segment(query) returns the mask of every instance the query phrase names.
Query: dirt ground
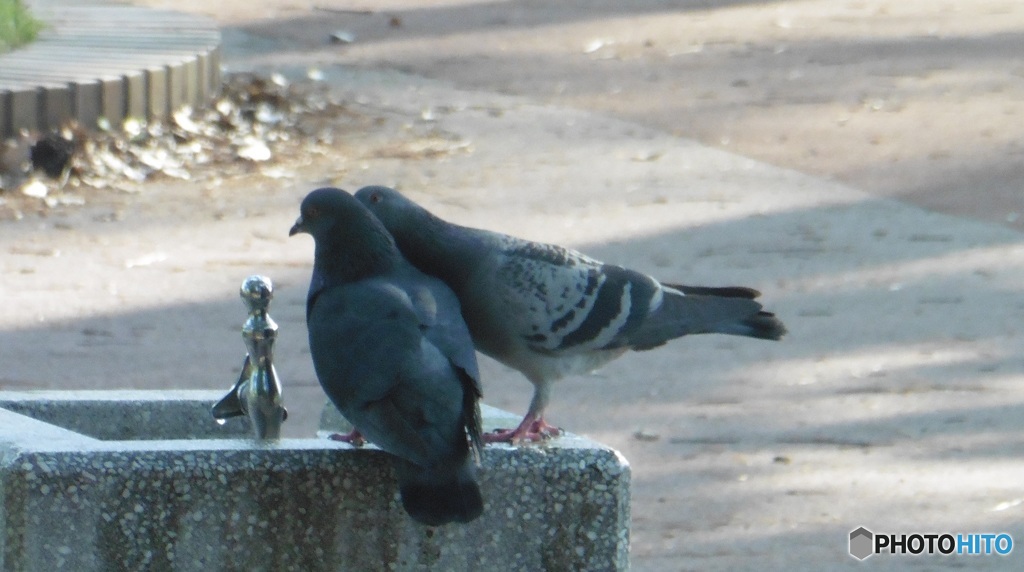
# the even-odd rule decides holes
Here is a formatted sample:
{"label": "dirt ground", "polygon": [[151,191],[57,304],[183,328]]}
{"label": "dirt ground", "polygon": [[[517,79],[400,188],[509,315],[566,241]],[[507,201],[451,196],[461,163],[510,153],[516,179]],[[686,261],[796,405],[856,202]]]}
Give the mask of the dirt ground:
{"label": "dirt ground", "polygon": [[[379,2],[135,0],[140,4],[206,13],[224,25],[228,67],[322,69],[352,98],[353,116],[337,124],[337,144],[248,174],[199,173],[192,182],[159,181],[131,193],[89,192],[84,206],[25,210],[0,222],[6,313],[0,325],[3,388],[228,387],[236,376],[244,311],[234,292],[252,271],[268,272],[279,286],[272,314],[281,326],[277,367],[287,384],[292,436],[312,430],[322,397],[307,359],[302,310],[312,244],[285,234],[304,192],[321,185],[398,184],[450,219],[575,246],[668,279],[757,286],[794,331],[786,343],[774,345],[730,339],[687,339],[680,347],[627,358],[584,380],[567,381],[555,390],[551,420],[622,450],[634,468],[632,562],[637,570],[833,569],[852,565],[843,536],[855,526],[1012,528],[1020,539],[1020,440],[1013,427],[1024,409],[1017,333],[1024,309],[1014,295],[1024,282],[1020,237],[1024,172],[1024,7],[1010,0],[967,2],[886,1],[680,2],[401,0]],[[519,412],[527,406],[529,385],[492,361],[483,363],[489,404]],[[688,140],[786,169],[781,171],[702,150]],[[955,561],[891,560],[893,568],[957,566]],[[693,381],[676,384],[666,372],[685,372]],[[334,31],[350,35],[352,43],[330,42]],[[993,570],[1010,562],[982,561]]]}

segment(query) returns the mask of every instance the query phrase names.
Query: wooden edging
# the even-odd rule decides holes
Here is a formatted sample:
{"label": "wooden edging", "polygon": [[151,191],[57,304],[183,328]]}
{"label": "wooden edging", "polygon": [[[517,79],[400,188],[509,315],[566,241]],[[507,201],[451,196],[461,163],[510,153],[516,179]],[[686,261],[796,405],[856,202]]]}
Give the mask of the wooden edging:
{"label": "wooden edging", "polygon": [[214,22],[207,18],[172,11],[105,3],[101,0],[26,0],[26,5],[46,26],[35,42],[21,49],[0,55],[0,138],[11,137],[23,130],[40,131],[54,128],[73,118],[86,127],[95,127],[102,116],[116,129],[128,117],[155,119],[164,118],[183,105],[202,106],[218,91],[221,83],[220,60],[220,32]]}

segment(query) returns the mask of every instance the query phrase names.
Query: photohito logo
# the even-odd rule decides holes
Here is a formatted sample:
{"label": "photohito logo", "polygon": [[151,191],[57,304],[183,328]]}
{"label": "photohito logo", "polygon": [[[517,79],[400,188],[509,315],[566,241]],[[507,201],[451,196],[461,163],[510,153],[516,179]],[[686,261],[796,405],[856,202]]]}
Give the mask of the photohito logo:
{"label": "photohito logo", "polygon": [[887,552],[891,554],[934,554],[967,556],[974,555],[997,555],[1004,556],[1010,554],[1013,548],[1013,539],[1009,533],[972,533],[968,534],[934,533],[888,534],[874,533],[862,526],[851,531],[849,535],[849,554],[859,560],[863,560],[874,554],[881,554]]}

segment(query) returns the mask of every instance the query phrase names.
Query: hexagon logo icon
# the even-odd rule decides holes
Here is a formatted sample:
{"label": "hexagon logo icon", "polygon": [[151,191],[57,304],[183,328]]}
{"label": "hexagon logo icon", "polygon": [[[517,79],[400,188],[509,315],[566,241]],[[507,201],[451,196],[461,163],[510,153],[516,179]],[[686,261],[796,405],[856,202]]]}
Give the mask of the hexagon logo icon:
{"label": "hexagon logo icon", "polygon": [[873,554],[873,533],[862,526],[850,532],[849,541],[849,551],[851,555],[859,560],[865,559]]}

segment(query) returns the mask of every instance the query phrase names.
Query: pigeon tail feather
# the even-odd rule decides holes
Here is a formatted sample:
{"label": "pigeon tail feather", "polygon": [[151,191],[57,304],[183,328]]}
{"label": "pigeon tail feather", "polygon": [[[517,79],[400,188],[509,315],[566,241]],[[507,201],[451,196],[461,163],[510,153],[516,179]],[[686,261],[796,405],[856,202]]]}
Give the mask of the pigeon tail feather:
{"label": "pigeon tail feather", "polygon": [[[779,340],[788,332],[781,321],[771,312],[761,311],[756,314],[738,322],[724,324],[720,330],[714,332],[770,340]],[[692,286],[677,284],[664,284],[665,287],[677,290],[688,296],[711,296],[727,298],[736,298],[754,300],[762,294],[753,288],[735,286],[719,287]]]}
{"label": "pigeon tail feather", "polygon": [[401,500],[404,509],[411,517],[421,523],[431,526],[438,526],[454,522],[467,523],[479,517],[483,511],[483,498],[474,476],[472,462],[468,459],[453,475],[447,467],[439,471],[426,469],[420,466],[407,462],[398,468]]}
{"label": "pigeon tail feather", "polygon": [[669,288],[677,290],[687,295],[696,295],[713,296],[729,298],[757,299],[762,294],[757,290],[752,288],[739,286],[719,287],[691,286],[687,285],[663,283],[663,286]]}
{"label": "pigeon tail feather", "polygon": [[482,396],[477,390],[473,380],[467,376],[463,375],[463,424],[469,439],[469,445],[471,456],[478,466],[482,461],[484,445],[482,425],[482,414],[479,401]]}
{"label": "pigeon tail feather", "polygon": [[666,287],[662,305],[647,318],[639,330],[629,337],[630,348],[640,351],[651,349],[662,345],[672,339],[692,334],[718,333],[768,339],[778,339],[785,330],[781,323],[770,314],[761,310],[762,306],[746,295],[727,297],[707,295],[686,295]]}
{"label": "pigeon tail feather", "polygon": [[779,340],[788,332],[783,323],[770,312],[762,311],[746,319],[725,325],[715,333],[729,334],[768,340]]}

